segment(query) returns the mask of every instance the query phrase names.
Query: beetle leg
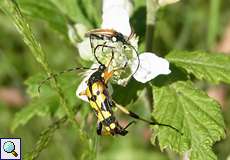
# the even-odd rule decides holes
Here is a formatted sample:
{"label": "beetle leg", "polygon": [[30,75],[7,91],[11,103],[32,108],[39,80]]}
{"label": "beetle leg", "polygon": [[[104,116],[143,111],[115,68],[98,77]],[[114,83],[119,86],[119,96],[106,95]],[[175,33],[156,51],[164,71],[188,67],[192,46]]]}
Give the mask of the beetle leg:
{"label": "beetle leg", "polygon": [[120,110],[124,113],[128,115],[133,118],[143,121],[150,124],[150,125],[154,125],[165,126],[170,128],[173,129],[178,132],[182,135],[184,134],[182,133],[176,128],[172,126],[167,124],[164,124],[157,122],[154,118],[153,121],[150,121],[145,119],[141,117],[137,114],[131,111],[130,111],[124,107],[120,105],[113,101],[114,105]]}
{"label": "beetle leg", "polygon": [[102,135],[102,124],[103,123],[99,122],[97,124],[97,130],[96,130],[98,135]]}
{"label": "beetle leg", "polygon": [[128,123],[123,129],[126,129],[133,124],[137,123],[135,122],[137,121],[132,121]]}

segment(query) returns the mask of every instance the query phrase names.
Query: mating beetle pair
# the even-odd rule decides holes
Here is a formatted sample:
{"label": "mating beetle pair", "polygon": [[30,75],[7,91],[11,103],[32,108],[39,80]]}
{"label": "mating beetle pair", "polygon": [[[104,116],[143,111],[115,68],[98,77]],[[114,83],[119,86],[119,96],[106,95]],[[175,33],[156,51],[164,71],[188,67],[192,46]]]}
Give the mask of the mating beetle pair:
{"label": "mating beetle pair", "polygon": [[[113,69],[109,72],[109,68],[114,58],[114,47],[106,44],[107,43],[99,44],[94,47],[92,43],[93,39],[108,41],[115,43],[119,42],[129,47],[134,50],[138,58],[138,53],[135,48],[128,41],[131,36],[127,38],[120,33],[114,30],[110,29],[98,29],[90,31],[86,34],[90,39],[91,46],[95,58],[99,64],[98,68],[92,69],[95,70],[87,80],[87,88],[80,92],[80,96],[86,96],[91,106],[97,117],[98,122],[97,123],[97,135],[120,135],[125,136],[128,132],[126,129],[136,121],[132,121],[124,127],[120,125],[115,117],[113,112],[113,108],[116,107],[124,113],[135,119],[141,120],[148,123],[152,125],[157,125],[169,127],[179,132],[175,127],[165,124],[158,123],[157,121],[149,121],[140,117],[136,114],[128,110],[122,106],[117,104],[112,98],[108,90],[108,83],[111,77],[113,76],[114,72],[118,72],[122,70],[127,66],[125,65],[118,68]],[[111,49],[111,57],[107,65],[106,65],[99,61],[98,57],[96,55],[96,49],[101,46],[103,48],[107,48]],[[68,72],[76,70],[85,69],[90,69],[85,67],[79,68],[72,68],[49,77],[46,80],[42,81],[38,89],[40,90],[41,85],[53,77]],[[138,63],[136,70],[137,72],[139,65],[139,58]]]}

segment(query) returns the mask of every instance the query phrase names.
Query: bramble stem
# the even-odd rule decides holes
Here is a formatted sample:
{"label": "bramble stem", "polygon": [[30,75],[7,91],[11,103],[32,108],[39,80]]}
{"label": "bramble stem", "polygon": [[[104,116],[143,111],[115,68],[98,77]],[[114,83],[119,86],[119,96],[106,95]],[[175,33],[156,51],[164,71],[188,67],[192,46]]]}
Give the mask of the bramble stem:
{"label": "bramble stem", "polygon": [[[28,24],[26,20],[22,14],[19,6],[16,1],[17,0],[5,0],[5,1],[7,5],[3,10],[9,17],[11,17],[15,25],[22,36],[24,41],[31,51],[32,54],[36,60],[42,67],[48,76],[51,76],[52,72],[52,71],[49,66],[48,63],[45,52],[44,51],[40,44],[36,39],[29,24]],[[51,86],[57,91],[60,101],[60,103],[64,110],[68,118],[68,119],[72,124],[75,129],[80,132],[80,138],[85,140],[86,138],[87,140],[87,134],[82,130],[80,126],[75,119],[75,114],[69,105],[67,100],[62,89],[61,88],[55,77],[51,80]]]}
{"label": "bramble stem", "polygon": [[145,33],[146,37],[146,40],[145,51],[149,52],[153,52],[153,47],[154,31],[156,29],[154,29],[156,18],[156,14],[157,10],[159,7],[157,3],[159,1],[155,0],[146,0],[147,13],[146,18],[146,35]]}

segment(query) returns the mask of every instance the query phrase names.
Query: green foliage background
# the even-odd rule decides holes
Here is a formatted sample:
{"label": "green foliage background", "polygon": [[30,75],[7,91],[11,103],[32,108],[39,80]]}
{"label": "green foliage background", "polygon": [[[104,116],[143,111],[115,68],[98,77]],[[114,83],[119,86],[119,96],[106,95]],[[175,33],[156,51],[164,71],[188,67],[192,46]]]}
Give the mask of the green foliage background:
{"label": "green foliage background", "polygon": [[[154,6],[149,6],[146,11],[146,1],[134,0],[134,12],[131,18],[131,25],[140,39],[139,48],[141,52],[149,49],[147,43],[151,42],[149,47],[153,47],[153,51],[163,56],[171,62],[172,73],[168,76],[160,76],[147,84],[143,85],[132,80],[125,88],[114,85],[114,99],[128,108],[148,118],[152,116],[162,123],[173,125],[185,134],[182,136],[169,128],[154,126],[152,133],[149,126],[140,122],[130,128],[127,137],[98,137],[95,132],[96,120],[88,104],[75,97],[75,91],[82,78],[79,74],[71,73],[53,80],[47,85],[43,86],[41,94],[37,94],[37,88],[40,81],[53,72],[57,72],[73,66],[90,66],[89,62],[81,61],[77,49],[72,45],[68,37],[68,29],[67,24],[82,23],[89,29],[100,27],[101,19],[101,1],[85,0],[42,0],[38,1],[26,0],[17,1],[21,11],[17,9],[17,4],[9,0],[1,0],[0,5],[0,86],[5,88],[12,87],[19,89],[26,99],[26,103],[18,107],[0,101],[0,137],[22,137],[23,159],[61,159],[103,159],[109,160],[124,159],[154,159],[158,160],[181,159],[188,154],[193,160],[225,159],[230,156],[229,116],[230,112],[229,104],[230,62],[230,57],[219,53],[213,53],[219,39],[223,34],[224,29],[228,22],[225,20],[230,18],[229,2],[217,0],[204,1],[192,0],[183,1],[160,9],[157,13],[150,14]],[[214,85],[225,85],[228,93],[225,106],[221,113],[221,106],[214,100],[207,96],[205,91]],[[146,17],[147,12],[149,16],[156,17],[154,35],[150,34],[150,27]],[[121,114],[117,114],[123,123],[127,123],[129,119]],[[13,24],[16,24],[17,30]]]}

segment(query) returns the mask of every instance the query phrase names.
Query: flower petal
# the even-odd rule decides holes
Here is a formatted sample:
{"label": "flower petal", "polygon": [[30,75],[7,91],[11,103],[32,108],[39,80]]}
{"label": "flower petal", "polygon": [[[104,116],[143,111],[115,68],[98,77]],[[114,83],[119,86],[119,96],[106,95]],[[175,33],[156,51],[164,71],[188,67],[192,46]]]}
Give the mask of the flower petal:
{"label": "flower petal", "polygon": [[103,20],[101,27],[101,28],[108,29],[112,29],[116,30],[116,31],[121,33],[126,36],[129,36],[131,33],[131,29],[129,21],[129,16],[128,11],[123,8],[122,6],[118,5],[116,7],[116,5],[112,7],[109,8],[111,9],[106,9],[104,10],[102,18]]}
{"label": "flower petal", "polygon": [[[142,54],[141,53],[139,57],[140,61],[140,65],[137,71],[133,76],[136,80],[140,82],[145,83],[149,81],[157,76],[161,74],[167,74],[171,73],[171,72],[169,68],[169,63],[166,59],[159,57],[154,54],[150,52],[146,52]],[[132,65],[132,72],[134,73],[137,67],[138,61],[136,60]]]}
{"label": "flower petal", "polygon": [[93,61],[94,59],[93,55],[92,54],[91,45],[90,47],[90,42],[89,38],[83,38],[85,39],[81,42],[79,44],[78,42],[76,46],[78,49],[80,57],[85,60],[89,60]]}
{"label": "flower petal", "polygon": [[131,15],[133,11],[133,4],[132,0],[103,0],[103,12],[107,12],[105,11],[109,10],[114,7],[119,7],[124,9],[128,11],[129,15]]}
{"label": "flower petal", "polygon": [[88,102],[88,99],[86,95],[80,95],[80,93],[86,91],[87,87],[87,83],[88,77],[85,77],[79,85],[76,91],[76,96],[82,100]]}
{"label": "flower petal", "polygon": [[85,34],[87,31],[88,30],[86,26],[80,23],[77,23],[72,25],[68,24],[67,23],[68,32],[68,36],[70,40],[71,43],[76,46],[76,44],[80,42],[85,38]]}

